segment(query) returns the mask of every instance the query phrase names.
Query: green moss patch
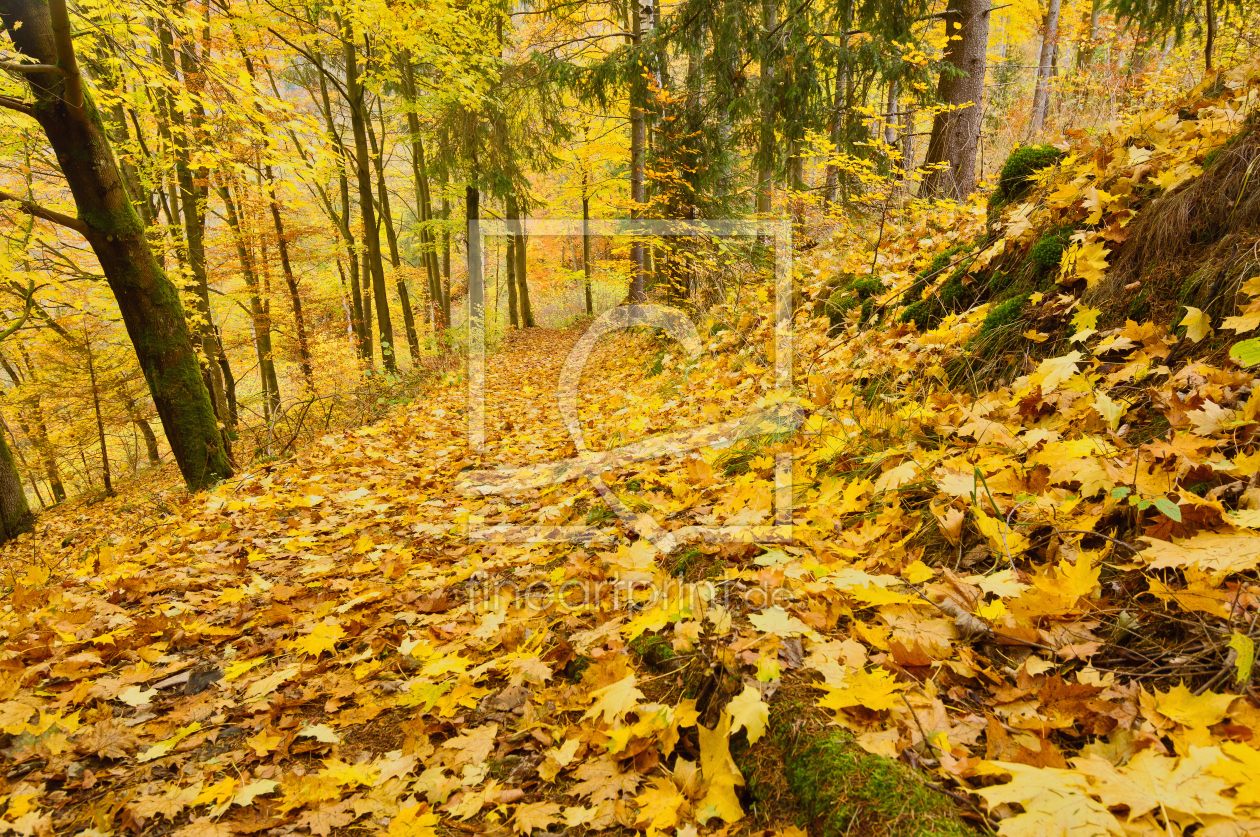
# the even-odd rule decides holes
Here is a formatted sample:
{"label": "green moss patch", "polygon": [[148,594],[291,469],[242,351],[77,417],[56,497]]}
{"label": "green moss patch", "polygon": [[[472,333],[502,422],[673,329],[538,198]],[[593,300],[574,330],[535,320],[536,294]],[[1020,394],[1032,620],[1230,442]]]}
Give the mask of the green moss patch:
{"label": "green moss patch", "polygon": [[785,765],[786,782],[795,792],[812,826],[811,833],[826,837],[861,834],[876,837],[962,837],[975,834],[963,824],[953,804],[946,796],[928,787],[911,768],[895,760],[871,754],[862,749],[847,732],[836,730],[821,734],[808,744],[788,754]]}

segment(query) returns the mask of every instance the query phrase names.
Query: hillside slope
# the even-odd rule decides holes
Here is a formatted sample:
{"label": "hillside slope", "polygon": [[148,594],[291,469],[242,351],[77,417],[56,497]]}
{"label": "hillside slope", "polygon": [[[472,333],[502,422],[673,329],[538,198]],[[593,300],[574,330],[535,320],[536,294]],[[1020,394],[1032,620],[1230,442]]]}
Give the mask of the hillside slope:
{"label": "hillside slope", "polygon": [[[696,356],[653,335],[633,333],[602,341],[585,368],[579,414],[588,444],[597,450],[790,402],[804,418],[800,427],[610,469],[602,479],[638,525],[680,535],[666,554],[616,520],[589,477],[476,492],[481,469],[553,462],[578,453],[554,402],[561,367],[579,332],[517,332],[488,364],[484,453],[468,449],[468,381],[450,377],[385,422],[333,437],[192,499],[169,492],[59,510],[3,553],[12,588],[0,617],[3,828],[22,834],[523,834],[612,830],[671,833],[922,833],[1239,835],[1260,832],[1260,711],[1253,685],[1260,557],[1260,398],[1244,337],[1260,323],[1252,224],[1249,123],[1258,93],[1254,71],[1236,71],[1189,95],[1176,112],[1145,114],[1014,170],[992,207],[910,204],[889,211],[876,251],[848,237],[825,243],[800,259],[809,297],[794,321],[795,391],[776,393],[769,291],[708,312]],[[1215,176],[1242,188],[1215,231],[1177,256],[1215,254],[1202,305],[1176,308],[1142,259],[1144,219]],[[776,464],[790,454],[791,541],[771,543]],[[509,524],[551,536],[560,525],[601,529],[578,543],[509,541]],[[749,543],[707,543],[707,526],[757,526]],[[820,760],[815,771],[766,764],[800,749]],[[879,797],[907,800],[898,812],[867,809]]]}

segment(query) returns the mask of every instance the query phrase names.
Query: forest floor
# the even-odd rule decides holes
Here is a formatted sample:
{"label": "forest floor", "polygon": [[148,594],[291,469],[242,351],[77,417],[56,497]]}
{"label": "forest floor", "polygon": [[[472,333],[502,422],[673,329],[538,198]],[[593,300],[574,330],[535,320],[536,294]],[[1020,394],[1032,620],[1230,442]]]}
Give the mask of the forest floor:
{"label": "forest floor", "polygon": [[[325,437],[286,459],[249,468],[210,492],[190,497],[159,475],[97,504],[66,503],[1,552],[7,597],[0,613],[0,833],[220,837],[236,834],[680,834],[1067,835],[1260,835],[1260,707],[1253,673],[1260,612],[1260,340],[1260,282],[1254,271],[1260,201],[1247,189],[1260,147],[1247,116],[1260,100],[1260,73],[1233,70],[1168,107],[1082,138],[990,217],[981,203],[885,206],[878,228],[839,229],[796,260],[801,299],[790,341],[796,380],[782,389],[774,367],[784,356],[768,281],[756,278],[699,318],[694,339],[674,343],[646,330],[623,331],[585,347],[581,330],[513,332],[486,362],[484,431],[477,430],[469,376],[450,374],[382,422]],[[1211,265],[1205,303],[1122,266],[1126,254],[1176,246],[1186,261]],[[1219,241],[1181,243],[1163,211],[1197,211],[1220,193]],[[565,359],[581,358],[580,398],[566,416]]]}

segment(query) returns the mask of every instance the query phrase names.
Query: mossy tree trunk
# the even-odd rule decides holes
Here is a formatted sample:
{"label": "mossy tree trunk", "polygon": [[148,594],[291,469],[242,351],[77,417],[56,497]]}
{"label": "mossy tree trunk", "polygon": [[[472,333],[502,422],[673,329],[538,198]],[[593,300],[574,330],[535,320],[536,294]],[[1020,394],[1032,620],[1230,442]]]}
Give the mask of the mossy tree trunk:
{"label": "mossy tree trunk", "polygon": [[31,528],[33,515],[30,511],[15,459],[3,432],[0,432],[0,543],[4,543]]}
{"label": "mossy tree trunk", "polygon": [[938,90],[939,101],[952,108],[935,116],[924,165],[937,167],[925,176],[920,191],[920,196],[965,199],[974,190],[976,161],[980,136],[991,0],[949,0],[945,15],[947,43],[944,57],[947,65],[941,71]]}
{"label": "mossy tree trunk", "polygon": [[76,203],[79,218],[71,218],[28,204],[26,210],[80,232],[89,242],[116,299],[174,455],[189,489],[199,490],[233,473],[211,400],[203,379],[177,290],[158,263],[146,239],[144,226],[127,195],[100,115],[90,95],[84,91],[73,49],[65,0],[0,0],[0,19],[20,54],[59,69],[25,75],[35,101],[29,108],[51,143]]}

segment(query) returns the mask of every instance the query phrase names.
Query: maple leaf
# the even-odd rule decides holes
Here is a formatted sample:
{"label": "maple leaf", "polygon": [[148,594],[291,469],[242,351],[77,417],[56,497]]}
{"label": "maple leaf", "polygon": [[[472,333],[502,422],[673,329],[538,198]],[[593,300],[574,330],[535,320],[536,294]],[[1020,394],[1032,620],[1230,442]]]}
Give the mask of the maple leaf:
{"label": "maple leaf", "polygon": [[494,748],[499,726],[493,723],[471,729],[443,743],[442,748],[456,750],[449,765],[454,768],[464,764],[478,765],[485,762]]}
{"label": "maple leaf", "polygon": [[1066,355],[1043,360],[1029,378],[1031,384],[1040,385],[1043,395],[1055,391],[1060,384],[1077,373],[1077,364],[1084,356],[1079,352],[1074,351]]}
{"label": "maple leaf", "polygon": [[329,726],[325,724],[315,724],[303,728],[297,733],[297,737],[308,737],[325,744],[338,744],[341,740],[339,735]]}
{"label": "maple leaf", "polygon": [[731,734],[738,732],[741,728],[746,730],[747,737],[749,744],[754,744],[764,735],[769,717],[769,707],[762,699],[760,691],[752,685],[746,685],[742,692],[729,702],[726,708],[732,719]]}
{"label": "maple leaf", "polygon": [[1198,343],[1212,331],[1211,322],[1211,315],[1195,307],[1185,306],[1186,316],[1180,321],[1179,326],[1187,328],[1186,335],[1193,343]]}
{"label": "maple leaf", "polygon": [[1232,695],[1207,692],[1197,696],[1182,682],[1165,692],[1155,692],[1156,707],[1161,714],[1177,723],[1192,727],[1207,727],[1217,724],[1226,717],[1229,707],[1236,698]]}
{"label": "maple leaf", "polygon": [[773,634],[784,638],[812,633],[811,629],[801,621],[787,613],[782,607],[775,605],[748,617],[753,626],[764,633]]}
{"label": "maple leaf", "polygon": [[991,810],[1002,804],[1020,804],[1024,813],[1002,819],[998,832],[1005,837],[1094,837],[1105,834],[1124,835],[1124,830],[1113,814],[1102,804],[1090,796],[1091,787],[1083,773],[1055,768],[1040,768],[1007,762],[987,762],[981,766],[989,772],[1004,772],[1013,776],[1010,782],[976,790],[976,794],[984,799]]}
{"label": "maple leaf", "polygon": [[76,741],[76,749],[80,752],[92,754],[104,759],[123,759],[138,747],[139,739],[120,721],[113,719],[107,719],[96,724],[85,734]]}
{"label": "maple leaf", "polygon": [[512,821],[513,830],[517,833],[524,834],[531,834],[536,830],[548,830],[552,825],[562,822],[561,808],[559,804],[548,802],[538,802],[518,806],[514,813]]}
{"label": "maple leaf", "polygon": [[1247,571],[1260,566],[1260,539],[1250,534],[1227,534],[1208,532],[1202,532],[1190,538],[1185,539],[1175,538],[1170,542],[1145,536],[1138,538],[1149,545],[1139,554],[1155,569],[1170,567],[1175,568],[1196,567],[1210,573],[1230,573]]}
{"label": "maple leaf", "polygon": [[318,657],[325,653],[335,653],[336,644],[346,635],[344,629],[337,623],[330,624],[326,621],[316,625],[309,634],[293,641],[292,646],[300,653],[311,656]]}
{"label": "maple leaf", "polygon": [[[306,827],[317,837],[328,837],[335,830],[350,824],[356,818],[354,814],[337,806],[330,806],[304,812],[298,820],[299,825]],[[393,832],[393,825],[395,820],[402,818],[402,812],[391,823],[391,835]],[[436,830],[432,832],[424,837],[436,837]],[[400,833],[410,836],[409,832],[401,831]]]}
{"label": "maple leaf", "polygon": [[1233,811],[1233,803],[1220,795],[1228,786],[1225,781],[1209,773],[1209,769],[1219,761],[1220,753],[1216,748],[1192,747],[1190,755],[1184,758],[1163,756],[1150,749],[1141,751],[1122,768],[1117,768],[1108,761],[1095,755],[1074,759],[1073,764],[1083,773],[1093,778],[1100,798],[1109,807],[1126,806],[1132,819],[1157,809],[1175,812],[1199,819],[1208,815],[1229,816]]}
{"label": "maple leaf", "polygon": [[206,818],[202,818],[189,823],[174,832],[175,837],[231,837],[233,833],[229,823]]}
{"label": "maple leaf", "polygon": [[144,690],[139,686],[133,685],[118,693],[116,699],[129,705],[135,707],[147,705],[158,692],[157,689]]}
{"label": "maple leaf", "polygon": [[725,712],[714,729],[709,729],[700,724],[698,728],[701,757],[701,772],[708,789],[698,804],[698,817],[702,822],[717,816],[727,823],[738,821],[744,813],[734,788],[744,785],[744,779],[730,754],[729,745],[731,718]]}
{"label": "maple leaf", "polygon": [[877,668],[872,670],[860,670],[849,675],[844,686],[838,688],[829,686],[824,686],[828,693],[819,702],[819,706],[837,710],[860,705],[879,712],[888,709],[898,702],[902,687],[897,683],[895,675],[883,668]]}
{"label": "maple leaf", "polygon": [[177,745],[190,735],[201,729],[201,723],[193,722],[177,731],[172,737],[153,745],[136,758],[138,762],[146,762],[167,755]]}
{"label": "maple leaf", "polygon": [[590,696],[596,700],[583,716],[587,718],[602,715],[605,723],[611,723],[634,709],[638,701],[644,697],[643,693],[636,688],[636,676],[632,673],[614,683],[592,692]]}

